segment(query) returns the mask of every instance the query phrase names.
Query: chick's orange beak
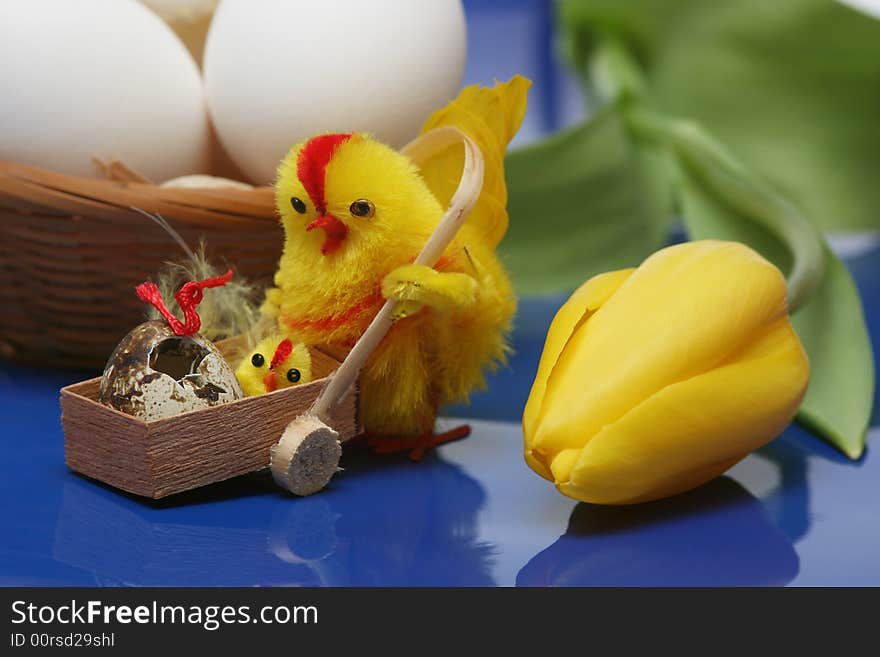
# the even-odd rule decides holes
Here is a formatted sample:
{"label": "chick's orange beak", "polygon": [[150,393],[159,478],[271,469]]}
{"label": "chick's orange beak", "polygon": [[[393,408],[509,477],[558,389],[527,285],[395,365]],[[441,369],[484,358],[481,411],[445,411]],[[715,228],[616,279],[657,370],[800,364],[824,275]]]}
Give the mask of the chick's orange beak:
{"label": "chick's orange beak", "polygon": [[277,388],[277,380],[275,374],[275,372],[270,370],[265,376],[263,380],[264,385],[267,393],[274,392]]}
{"label": "chick's orange beak", "polygon": [[347,236],[348,230],[347,226],[341,221],[331,214],[326,214],[319,216],[306,226],[306,230],[310,231],[316,228],[320,228],[324,230],[325,234],[325,240],[321,248],[322,254],[326,256],[338,249]]}

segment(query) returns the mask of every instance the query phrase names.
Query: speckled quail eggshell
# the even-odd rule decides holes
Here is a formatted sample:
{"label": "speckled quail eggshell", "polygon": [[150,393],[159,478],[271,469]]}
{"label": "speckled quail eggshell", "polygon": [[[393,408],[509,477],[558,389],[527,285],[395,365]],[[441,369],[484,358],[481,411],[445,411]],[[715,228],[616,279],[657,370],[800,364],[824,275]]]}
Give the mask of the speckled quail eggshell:
{"label": "speckled quail eggshell", "polygon": [[[242,398],[243,393],[232,369],[213,344],[198,333],[191,336],[177,336],[163,320],[153,320],[137,326],[117,346],[106,365],[99,388],[99,401],[119,411],[142,418],[148,421],[175,416],[188,411],[215,406]],[[163,370],[154,356],[164,350],[181,357],[192,373],[174,376]]]}
{"label": "speckled quail eggshell", "polygon": [[91,158],[118,159],[156,181],[207,170],[209,123],[199,70],[185,46],[160,18],[137,0],[2,0],[0,10],[0,159],[28,164],[78,176],[99,176]]}
{"label": "speckled quail eggshell", "polygon": [[209,109],[222,144],[241,170],[257,184],[272,183],[278,163],[292,145],[317,133],[366,131],[397,148],[415,136],[425,119],[454,96],[461,84],[466,56],[466,28],[460,0],[403,1],[399,0],[337,0],[329,3],[312,0],[266,0],[257,4],[243,0],[224,0],[217,10],[208,35],[203,65]]}

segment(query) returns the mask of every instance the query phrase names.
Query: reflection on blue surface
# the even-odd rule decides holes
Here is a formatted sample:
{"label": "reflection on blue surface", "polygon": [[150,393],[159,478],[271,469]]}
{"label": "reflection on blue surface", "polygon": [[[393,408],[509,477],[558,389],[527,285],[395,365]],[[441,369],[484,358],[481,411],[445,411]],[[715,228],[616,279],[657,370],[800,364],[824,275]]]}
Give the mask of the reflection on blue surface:
{"label": "reflection on blue surface", "polygon": [[92,577],[102,585],[184,585],[205,582],[234,586],[266,585],[345,586],[432,585],[489,586],[494,584],[489,570],[491,547],[476,540],[476,516],[486,497],[480,485],[457,468],[433,456],[417,468],[400,459],[376,459],[357,449],[350,449],[343,463],[347,471],[325,494],[296,500],[278,492],[268,475],[252,475],[157,503],[137,500],[72,475],[64,484],[51,553],[55,561],[78,570],[83,584]]}
{"label": "reflection on blue surface", "polygon": [[798,573],[798,557],[789,539],[773,522],[763,505],[734,480],[722,477],[698,489],[674,498],[631,507],[602,507],[581,503],[575,507],[565,534],[526,564],[517,577],[518,586],[623,586],[636,584],[643,586],[777,586],[789,583]]}
{"label": "reflection on blue surface", "polygon": [[[806,535],[810,527],[810,492],[807,475],[807,457],[804,445],[795,444],[786,439],[774,441],[756,453],[756,457],[765,459],[776,466],[778,475],[778,482],[775,487],[765,493],[762,500],[767,510],[774,519],[779,529],[787,535],[790,540],[796,542]],[[836,452],[832,455],[832,461],[848,465],[852,463]],[[794,427],[789,429],[789,435],[796,434],[798,429]]]}
{"label": "reflection on blue surface", "polygon": [[[45,371],[0,362],[0,585],[446,585],[709,584],[880,585],[880,531],[875,502],[880,494],[880,468],[875,439],[860,462],[853,463],[797,425],[710,485],[678,497],[631,509],[602,509],[565,498],[527,468],[522,459],[519,421],[551,318],[564,299],[560,297],[521,302],[510,366],[493,377],[488,391],[475,395],[472,405],[448,412],[476,419],[472,438],[445,446],[419,464],[373,457],[348,448],[344,456],[345,471],[319,496],[295,500],[278,492],[265,472],[251,475],[152,504],[73,474],[65,468],[57,389],[93,373]],[[571,80],[551,58],[548,2],[537,0],[468,0],[470,54],[466,82],[488,82],[520,72],[536,79],[521,142],[575,120],[584,106]],[[875,245],[846,259],[861,292],[873,345],[880,345],[880,245]],[[880,404],[875,404],[874,434],[880,421]]]}

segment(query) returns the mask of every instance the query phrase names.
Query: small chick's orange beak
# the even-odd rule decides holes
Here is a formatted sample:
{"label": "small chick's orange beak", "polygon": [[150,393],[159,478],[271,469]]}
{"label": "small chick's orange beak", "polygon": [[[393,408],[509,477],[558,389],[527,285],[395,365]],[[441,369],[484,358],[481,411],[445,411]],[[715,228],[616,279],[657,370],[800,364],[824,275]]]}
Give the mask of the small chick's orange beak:
{"label": "small chick's orange beak", "polygon": [[325,234],[325,240],[321,248],[322,254],[326,256],[338,249],[347,236],[348,230],[347,226],[341,221],[334,216],[329,214],[325,214],[318,217],[306,226],[306,230],[310,231],[316,228],[320,228],[324,230]]}
{"label": "small chick's orange beak", "polygon": [[269,371],[265,376],[263,380],[264,385],[267,393],[274,392],[277,388],[277,380],[274,371]]}

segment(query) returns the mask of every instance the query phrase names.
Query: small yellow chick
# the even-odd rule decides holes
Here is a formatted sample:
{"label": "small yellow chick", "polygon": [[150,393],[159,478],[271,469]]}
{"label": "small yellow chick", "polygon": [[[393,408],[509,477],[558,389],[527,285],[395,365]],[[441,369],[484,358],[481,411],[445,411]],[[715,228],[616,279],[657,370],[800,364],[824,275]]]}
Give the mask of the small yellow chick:
{"label": "small yellow chick", "polygon": [[311,364],[311,357],[307,347],[301,343],[295,344],[289,339],[276,336],[271,336],[260,341],[252,352],[242,360],[235,372],[242,389],[247,396],[253,396],[300,384],[312,381]]}
{"label": "small yellow chick", "polygon": [[279,166],[275,197],[286,239],[273,290],[268,290],[263,312],[277,319],[280,332],[306,344],[322,345],[344,355],[358,339],[387,298],[400,302],[395,325],[361,370],[360,393],[362,420],[373,445],[383,451],[407,451],[416,459],[433,446],[462,435],[461,430],[434,437],[434,423],[439,405],[465,400],[473,389],[484,386],[484,371],[504,362],[508,349],[506,340],[516,303],[509,279],[495,251],[507,228],[504,154],[525,113],[528,80],[518,76],[492,88],[473,86],[428,119],[422,131],[451,124],[477,141],[487,164],[482,192],[466,223],[433,268],[412,264],[443,214],[461,176],[464,150],[459,144],[418,163],[364,134],[323,134],[295,146]]}

